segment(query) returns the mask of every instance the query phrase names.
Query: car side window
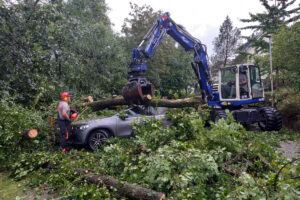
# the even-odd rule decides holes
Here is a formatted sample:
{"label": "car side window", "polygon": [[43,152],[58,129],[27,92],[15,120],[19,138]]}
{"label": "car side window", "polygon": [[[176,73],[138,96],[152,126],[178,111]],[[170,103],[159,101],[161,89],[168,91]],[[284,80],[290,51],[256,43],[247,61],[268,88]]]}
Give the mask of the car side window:
{"label": "car side window", "polygon": [[136,106],[130,109],[130,111],[134,113],[136,116],[141,115],[146,115],[146,111],[141,108],[142,107]]}
{"label": "car side window", "polygon": [[147,107],[140,106],[136,106],[134,107],[129,109],[128,111],[128,115],[138,117],[136,116],[145,115],[149,116],[163,114],[167,111],[166,110],[165,108],[155,108],[151,106]]}
{"label": "car side window", "polygon": [[129,109],[129,110],[126,111],[126,114],[130,117],[137,117],[138,115],[136,113]]}
{"label": "car side window", "polygon": [[156,110],[157,114],[160,115],[166,114],[167,110],[167,108],[163,107],[157,107]]}

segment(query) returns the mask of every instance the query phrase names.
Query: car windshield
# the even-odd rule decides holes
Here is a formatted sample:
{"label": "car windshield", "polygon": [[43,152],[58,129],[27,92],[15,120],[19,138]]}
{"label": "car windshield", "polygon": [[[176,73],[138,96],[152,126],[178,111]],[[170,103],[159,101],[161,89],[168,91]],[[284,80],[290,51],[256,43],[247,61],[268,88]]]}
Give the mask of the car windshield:
{"label": "car windshield", "polygon": [[166,108],[161,107],[155,108],[151,106],[147,107],[141,106],[135,106],[127,110],[127,114],[131,116],[148,115],[158,115],[165,114],[166,110]]}

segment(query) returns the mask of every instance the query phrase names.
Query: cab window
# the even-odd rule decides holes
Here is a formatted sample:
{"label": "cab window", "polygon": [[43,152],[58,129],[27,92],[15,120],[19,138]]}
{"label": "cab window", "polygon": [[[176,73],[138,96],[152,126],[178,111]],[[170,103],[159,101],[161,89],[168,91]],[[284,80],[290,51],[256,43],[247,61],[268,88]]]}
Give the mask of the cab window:
{"label": "cab window", "polygon": [[260,71],[258,67],[254,66],[250,66],[249,69],[250,75],[250,79],[252,95],[253,98],[259,98],[263,97],[263,88],[261,82]]}
{"label": "cab window", "polygon": [[235,99],[236,97],[236,67],[231,67],[233,68],[225,68],[221,69],[221,95],[223,99]]}

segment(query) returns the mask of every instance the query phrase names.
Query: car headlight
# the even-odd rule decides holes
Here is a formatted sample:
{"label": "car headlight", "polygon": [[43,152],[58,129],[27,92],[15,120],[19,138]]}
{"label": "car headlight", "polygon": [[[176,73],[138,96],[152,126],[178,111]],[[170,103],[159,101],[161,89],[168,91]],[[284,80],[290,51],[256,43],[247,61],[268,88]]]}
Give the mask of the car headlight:
{"label": "car headlight", "polygon": [[88,125],[83,125],[78,128],[81,130],[83,130],[88,128],[90,126]]}

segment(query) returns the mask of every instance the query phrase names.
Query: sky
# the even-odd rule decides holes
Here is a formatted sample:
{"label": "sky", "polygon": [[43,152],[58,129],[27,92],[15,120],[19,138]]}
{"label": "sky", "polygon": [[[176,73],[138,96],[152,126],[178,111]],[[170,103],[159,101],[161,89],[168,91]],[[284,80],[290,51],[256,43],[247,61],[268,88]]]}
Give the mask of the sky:
{"label": "sky", "polygon": [[[241,28],[247,24],[240,22],[240,19],[245,19],[249,18],[249,12],[253,13],[262,12],[264,11],[264,7],[260,4],[259,0],[105,0],[110,10],[108,14],[112,23],[114,24],[113,29],[115,32],[120,33],[121,27],[126,17],[129,17],[130,8],[129,1],[140,6],[145,5],[150,5],[155,11],[160,10],[170,13],[170,17],[178,24],[183,25],[190,34],[197,38],[208,47],[208,55],[211,56],[213,52],[213,39],[219,35],[219,28],[228,14],[233,23],[233,26]],[[249,35],[251,31],[246,31],[242,30],[242,35]],[[146,35],[148,30],[144,30]]]}

